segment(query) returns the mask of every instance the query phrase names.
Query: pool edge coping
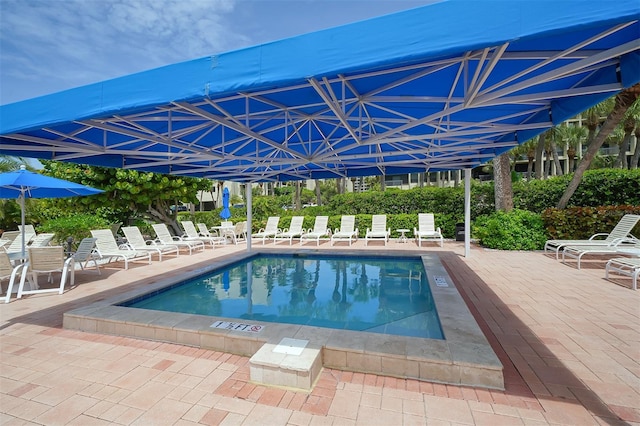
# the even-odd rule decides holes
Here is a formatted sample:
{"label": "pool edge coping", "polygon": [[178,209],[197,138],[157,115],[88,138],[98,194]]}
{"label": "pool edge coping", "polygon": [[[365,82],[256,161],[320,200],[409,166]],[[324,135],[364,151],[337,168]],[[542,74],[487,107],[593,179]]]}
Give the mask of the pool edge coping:
{"label": "pool edge coping", "polygon": [[[324,367],[451,384],[498,389],[504,389],[503,367],[442,263],[437,252],[405,252],[392,254],[382,251],[371,251],[366,255],[394,257],[406,255],[422,259],[445,338],[441,340],[399,336],[287,324],[281,324],[256,321],[251,322],[265,326],[259,334],[211,328],[211,324],[218,320],[237,321],[233,319],[200,315],[164,312],[135,308],[128,308],[114,305],[175,283],[175,275],[162,278],[154,282],[101,301],[64,313],[63,328],[68,329],[131,337],[211,349],[252,357],[264,343],[276,343],[284,337],[309,340],[310,344],[322,349]],[[214,259],[208,265],[184,271],[180,278],[185,279],[211,271],[261,253],[285,253],[280,249],[258,248],[248,252],[231,254]],[[303,249],[293,247],[296,253],[327,255],[354,254],[351,250],[336,249],[328,253],[311,248]],[[437,286],[435,277],[445,278],[446,286]]]}

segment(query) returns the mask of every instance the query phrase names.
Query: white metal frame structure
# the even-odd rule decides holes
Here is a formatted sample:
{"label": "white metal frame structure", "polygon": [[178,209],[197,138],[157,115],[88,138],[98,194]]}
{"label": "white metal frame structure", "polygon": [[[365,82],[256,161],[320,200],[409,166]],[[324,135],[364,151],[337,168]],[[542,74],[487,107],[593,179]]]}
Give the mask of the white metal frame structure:
{"label": "white metal frame structure", "polygon": [[245,49],[193,60],[0,107],[0,154],[38,158],[240,182],[261,182],[400,174],[473,168],[486,162],[605,99],[640,81],[640,7],[637,0],[619,0],[615,3],[586,0],[560,1],[486,1],[444,0],[423,7]]}
{"label": "white metal frame structure", "polygon": [[478,20],[489,13],[484,2],[447,1],[404,12],[239,51],[183,63],[1,107],[2,116],[0,153],[233,181],[252,182],[391,174],[473,168],[640,80],[640,56],[639,27],[640,9],[634,1],[624,0],[610,7],[589,2],[503,2],[504,10],[490,12],[491,22]]}

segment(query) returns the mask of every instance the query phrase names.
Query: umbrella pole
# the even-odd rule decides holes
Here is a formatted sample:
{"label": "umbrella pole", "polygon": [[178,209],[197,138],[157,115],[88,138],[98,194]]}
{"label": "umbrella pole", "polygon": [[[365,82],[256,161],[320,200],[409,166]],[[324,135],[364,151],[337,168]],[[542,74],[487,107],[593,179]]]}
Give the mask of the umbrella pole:
{"label": "umbrella pole", "polygon": [[22,226],[21,230],[22,242],[21,249],[22,247],[22,257],[24,260],[25,256],[25,245],[26,247],[25,240],[25,196],[24,192],[21,192],[20,198],[21,214],[21,222]]}

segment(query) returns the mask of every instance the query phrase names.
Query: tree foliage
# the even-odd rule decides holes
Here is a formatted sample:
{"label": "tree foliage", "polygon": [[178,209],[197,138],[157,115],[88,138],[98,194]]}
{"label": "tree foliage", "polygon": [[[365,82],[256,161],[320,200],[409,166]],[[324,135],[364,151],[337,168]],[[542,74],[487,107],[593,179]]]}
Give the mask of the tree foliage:
{"label": "tree foliage", "polygon": [[102,194],[89,197],[80,197],[68,200],[48,200],[52,203],[64,203],[69,208],[73,208],[77,211],[99,213],[104,217],[114,222],[125,222],[130,218],[143,218],[158,222],[162,222],[175,226],[175,212],[169,207],[180,202],[197,203],[197,191],[210,190],[212,183],[208,179],[183,177],[131,170],[71,164],[44,160],[44,174],[94,187],[106,191]]}

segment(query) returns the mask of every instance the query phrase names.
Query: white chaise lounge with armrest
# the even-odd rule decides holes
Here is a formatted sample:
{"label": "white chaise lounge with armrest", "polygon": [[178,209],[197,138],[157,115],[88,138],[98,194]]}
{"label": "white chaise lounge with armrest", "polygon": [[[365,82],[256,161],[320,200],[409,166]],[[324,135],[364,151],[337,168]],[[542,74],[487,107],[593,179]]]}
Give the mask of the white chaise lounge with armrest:
{"label": "white chaise lounge with armrest", "polygon": [[384,214],[379,215],[372,215],[372,224],[370,230],[368,227],[365,236],[365,245],[368,245],[369,240],[380,239],[384,240],[385,247],[387,245],[390,235],[390,228],[387,228],[386,224],[387,220],[387,216]]}
{"label": "white chaise lounge with armrest", "polygon": [[609,274],[613,272],[623,275],[628,276],[632,278],[632,286],[633,290],[637,290],[638,279],[640,275],[640,257],[626,258],[613,258],[608,261],[605,268],[605,278],[609,280]]}
{"label": "white chaise lounge with armrest", "polygon": [[186,235],[182,235],[182,240],[187,241],[201,241],[206,244],[206,243],[210,244],[212,250],[216,244],[223,244],[226,242],[225,238],[218,236],[208,235],[202,235],[196,228],[192,221],[182,221],[181,223]]}
{"label": "white chaise lounge with armrest", "polygon": [[167,226],[163,223],[151,224],[157,236],[155,243],[159,245],[170,246],[176,246],[179,248],[186,248],[191,255],[194,249],[198,249],[205,250],[205,243],[201,240],[185,240],[179,237],[171,235]]}
{"label": "white chaise lounge with armrest", "polygon": [[627,254],[634,256],[640,256],[640,240],[622,238],[617,240],[616,240],[607,246],[599,245],[588,245],[566,246],[562,252],[562,262],[566,263],[567,258],[572,258],[577,260],[577,269],[581,269],[581,261],[584,255],[609,255],[612,257],[618,257],[618,255]]}
{"label": "white chaise lounge with armrest", "polygon": [[635,238],[631,234],[632,230],[640,220],[640,215],[631,214],[627,214],[623,216],[610,233],[597,233],[590,236],[590,238],[583,240],[567,240],[557,239],[547,240],[544,247],[544,251],[554,250],[556,255],[556,259],[559,259],[559,253],[567,246],[608,246],[622,238]]}
{"label": "white chaise lounge with armrest", "polygon": [[277,232],[274,238],[274,245],[277,240],[288,240],[291,246],[294,237],[300,237],[304,232],[303,226],[304,216],[293,216],[289,227]]}
{"label": "white chaise lounge with armrest", "polygon": [[418,216],[418,229],[414,228],[414,234],[417,243],[420,248],[422,241],[434,240],[439,242],[440,247],[443,247],[444,240],[440,228],[435,226],[435,221],[434,214],[430,213],[420,213]]}
{"label": "white chaise lounge with armrest", "polygon": [[129,261],[137,261],[146,260],[148,264],[151,264],[151,254],[148,252],[137,251],[132,249],[126,248],[124,249],[119,247],[111,230],[109,229],[101,229],[99,230],[91,230],[91,234],[96,240],[96,251],[101,259],[107,259],[107,261],[116,260],[120,260],[124,261],[124,269],[128,269]]}
{"label": "white chaise lounge with armrest", "polygon": [[262,239],[262,244],[265,244],[266,239],[275,237],[276,234],[280,231],[278,227],[279,226],[280,216],[272,216],[268,218],[267,223],[264,228],[259,229],[259,230],[256,234],[252,234],[252,238]]}
{"label": "white chaise lounge with armrest", "polygon": [[316,216],[314,226],[314,228],[309,230],[300,236],[300,242],[301,246],[305,241],[316,241],[318,247],[322,237],[329,236],[331,235],[331,231],[328,227],[328,216]]}
{"label": "white chaise lounge with armrest", "polygon": [[336,241],[348,241],[350,247],[353,241],[357,240],[358,234],[358,228],[355,228],[355,215],[343,215],[341,218],[341,224],[339,229],[337,229],[332,233],[330,241],[332,247]]}
{"label": "white chaise lounge with armrest", "polygon": [[161,261],[164,254],[174,254],[177,258],[179,255],[179,249],[177,245],[163,244],[158,244],[153,240],[145,240],[140,230],[137,226],[121,227],[127,241],[127,244],[131,249],[158,255],[158,260]]}

